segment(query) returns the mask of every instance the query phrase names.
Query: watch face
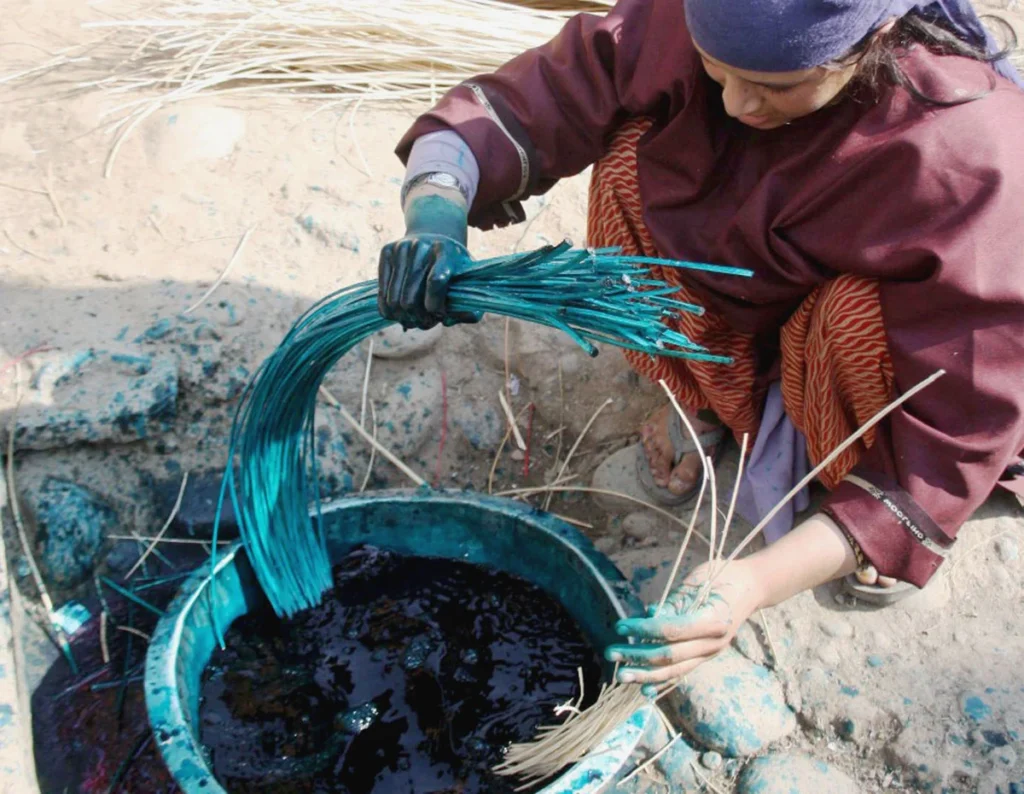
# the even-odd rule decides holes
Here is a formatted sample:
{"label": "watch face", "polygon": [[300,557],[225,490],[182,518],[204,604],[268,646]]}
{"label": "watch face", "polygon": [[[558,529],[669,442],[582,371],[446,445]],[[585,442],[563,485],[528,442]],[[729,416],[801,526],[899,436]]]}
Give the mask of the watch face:
{"label": "watch face", "polygon": [[426,180],[428,183],[442,187],[451,188],[457,187],[458,182],[451,174],[437,173],[438,174],[433,174]]}

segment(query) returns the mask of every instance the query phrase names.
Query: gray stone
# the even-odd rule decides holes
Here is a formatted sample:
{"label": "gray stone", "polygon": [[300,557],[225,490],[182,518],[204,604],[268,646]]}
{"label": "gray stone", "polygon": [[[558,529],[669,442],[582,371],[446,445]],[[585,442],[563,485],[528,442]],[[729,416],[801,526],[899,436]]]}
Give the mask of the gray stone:
{"label": "gray stone", "polygon": [[[151,437],[168,431],[175,417],[178,392],[178,374],[175,360],[171,355],[152,354],[138,348],[115,350],[87,348],[79,351],[56,351],[35,357],[31,386],[18,410],[18,426],[15,436],[16,448],[22,450],[40,450],[64,447],[79,443],[129,442]],[[6,421],[0,433],[6,439]]]}
{"label": "gray stone", "polygon": [[678,717],[687,732],[705,747],[733,757],[751,755],[792,732],[796,727],[795,715],[787,704],[780,681],[765,667],[756,665],[730,648],[691,672],[673,695]]}
{"label": "gray stone", "polygon": [[664,532],[665,522],[655,515],[648,513],[630,513],[622,522],[623,531],[629,536],[642,541],[652,537],[656,539]]}
{"label": "gray stone", "polygon": [[[211,537],[224,473],[222,469],[205,471],[199,470],[190,472],[180,504],[170,527],[173,532],[190,537],[207,539]],[[158,516],[170,516],[177,500],[181,485],[181,476],[155,483],[153,500]],[[239,535],[232,499],[225,498],[220,518],[219,539],[233,539]],[[136,544],[127,542],[134,549]]]}
{"label": "gray stone", "polygon": [[702,765],[708,769],[713,771],[722,767],[723,759],[720,753],[713,751],[709,751],[702,754],[701,759]]}
{"label": "gray stone", "polygon": [[980,725],[989,723],[993,715],[993,705],[990,699],[985,694],[973,692],[966,692],[961,695],[959,701],[962,714],[973,724]]}
{"label": "gray stone", "polygon": [[389,369],[379,368],[378,375],[371,387],[377,409],[377,434],[379,442],[409,465],[416,467],[413,457],[421,451],[429,440],[439,440],[442,415],[442,390],[440,372],[433,368],[426,369],[396,361],[394,367]]}
{"label": "gray stone", "polygon": [[35,519],[41,551],[40,564],[49,581],[61,587],[72,587],[84,581],[91,573],[103,544],[105,535],[114,530],[118,522],[117,514],[102,498],[90,490],[71,482],[49,477],[39,490],[26,495],[25,502]]}
{"label": "gray stone", "polygon": [[794,754],[771,754],[751,761],[740,776],[737,790],[738,794],[831,794],[858,794],[859,789],[855,782],[838,770],[821,761],[806,756]]}
{"label": "gray stone", "polygon": [[125,574],[135,563],[139,558],[141,553],[138,542],[132,541],[120,540],[115,542],[105,558],[105,563],[110,570],[118,574]]}
{"label": "gray stone", "polygon": [[600,507],[610,512],[626,513],[636,508],[636,502],[631,500],[650,501],[650,496],[642,486],[637,476],[637,446],[633,445],[619,450],[606,458],[594,472],[591,484],[595,490],[619,494],[629,498],[624,498],[603,493],[594,495],[594,499]]}
{"label": "gray stone", "polygon": [[1019,558],[1019,544],[1013,537],[1005,536],[995,540],[994,547],[998,557],[1002,562],[1007,563],[1015,561]]}
{"label": "gray stone", "polygon": [[483,400],[463,399],[449,404],[449,418],[453,427],[458,430],[469,444],[476,450],[495,450],[499,446],[506,431],[507,421],[499,409]]}
{"label": "gray stone", "polygon": [[[367,398],[376,411],[378,441],[424,478],[429,476],[436,462],[437,448],[427,450],[428,441],[439,445],[443,405],[440,371],[412,360],[381,360],[373,365]],[[338,412],[322,401],[316,416],[325,420],[322,431],[318,425],[319,442],[329,445],[338,465],[337,477],[343,478],[343,470],[354,472],[357,485],[361,482],[369,456],[370,447]],[[357,421],[360,417],[362,388],[365,374],[365,359],[359,351],[353,351],[341,359],[325,380],[328,390]],[[394,485],[408,486],[409,481],[378,455],[374,473],[396,478]],[[449,394],[449,412],[459,403]],[[368,406],[366,426],[369,433],[371,411]]]}
{"label": "gray stone", "polygon": [[438,342],[444,329],[439,325],[427,330],[413,329],[406,331],[399,325],[393,325],[376,333],[373,337],[374,346],[373,351],[374,358],[389,359],[403,359],[425,354],[431,350]]}
{"label": "gray stone", "polygon": [[846,621],[836,618],[829,618],[819,621],[819,627],[823,633],[832,638],[847,639],[853,637],[854,633],[853,627]]}

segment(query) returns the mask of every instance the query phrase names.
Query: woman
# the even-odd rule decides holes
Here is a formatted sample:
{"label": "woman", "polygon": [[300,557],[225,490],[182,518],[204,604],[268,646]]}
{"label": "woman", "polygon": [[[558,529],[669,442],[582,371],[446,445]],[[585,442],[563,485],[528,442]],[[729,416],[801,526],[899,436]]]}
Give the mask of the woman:
{"label": "woman", "polygon": [[[752,556],[734,562],[715,580],[715,597],[699,612],[623,621],[618,631],[648,643],[607,649],[624,681],[657,682],[683,675],[724,647],[749,614],[811,587],[858,572],[853,584],[866,598],[885,598],[929,582],[960,529],[1024,445],[1024,238],[1019,226],[1024,180],[1024,97],[1019,76],[999,54],[967,0],[844,0],[623,0],[604,18],[580,15],[550,44],[524,54],[498,71],[455,88],[404,137],[397,150],[410,166],[403,195],[408,236],[381,252],[381,311],[409,327],[474,320],[445,315],[447,279],[466,263],[466,221],[483,228],[523,220],[519,201],[594,163],[587,243],[637,253],[734,265],[754,270],[753,279],[669,270],[660,275],[678,285],[681,299],[706,305],[707,315],[673,320],[692,339],[736,359],[733,366],[630,357],[640,373],[666,380],[696,425],[704,452],[713,454],[727,431],[754,439],[745,501],[756,519],[798,478],[893,398],[942,368],[948,374],[905,404],[820,476],[831,492],[819,512]],[[685,443],[667,407],[645,425],[639,467],[628,450],[606,465],[637,470],[638,484],[667,502],[679,502],[697,487],[701,453]],[[707,570],[697,569],[687,581],[705,582]]]}

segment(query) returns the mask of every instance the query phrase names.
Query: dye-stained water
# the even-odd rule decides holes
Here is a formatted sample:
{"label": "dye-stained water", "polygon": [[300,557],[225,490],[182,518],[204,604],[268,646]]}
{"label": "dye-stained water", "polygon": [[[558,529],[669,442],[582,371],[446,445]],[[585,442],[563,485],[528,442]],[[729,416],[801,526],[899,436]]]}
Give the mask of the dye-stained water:
{"label": "dye-stained water", "polygon": [[322,605],[283,622],[267,608],[238,619],[227,634],[226,650],[216,652],[205,672],[200,710],[201,735],[219,780],[233,794],[403,794],[511,792],[514,784],[489,772],[510,742],[530,740],[539,724],[552,722],[555,707],[579,696],[578,668],[582,668],[587,692],[596,693],[600,678],[599,660],[566,610],[533,585],[505,574],[461,562],[405,557],[366,548],[355,551],[334,570],[335,586]]}

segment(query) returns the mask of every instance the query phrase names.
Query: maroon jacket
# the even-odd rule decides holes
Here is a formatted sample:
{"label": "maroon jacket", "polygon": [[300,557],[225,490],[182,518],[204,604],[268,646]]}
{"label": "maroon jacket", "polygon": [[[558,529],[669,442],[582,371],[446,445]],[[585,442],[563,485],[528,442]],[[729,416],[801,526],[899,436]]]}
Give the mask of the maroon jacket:
{"label": "maroon jacket", "polygon": [[923,585],[934,572],[963,522],[986,498],[1008,462],[1024,447],[1024,100],[1024,93],[981,62],[914,49],[903,61],[904,70],[925,94],[950,100],[988,91],[986,97],[947,109],[915,100],[903,89],[887,89],[878,103],[847,99],[783,128],[765,132],[745,127],[725,115],[718,86],[706,77],[687,31],[681,0],[623,0],[605,17],[578,15],[552,42],[520,56],[496,72],[455,88],[415,124],[397,147],[405,158],[415,138],[429,131],[452,128],[467,141],[481,167],[481,182],[470,221],[484,228],[522,218],[519,199],[548,190],[558,179],[578,173],[601,157],[610,134],[628,117],[651,116],[656,123],[638,146],[638,167],[646,223],[662,255],[752,268],[753,280],[687,272],[688,284],[735,328],[757,334],[765,372],[777,371],[778,330],[810,291],[839,272],[880,278],[882,308],[898,389],[903,392],[942,367],[949,374],[890,415],[851,482],[844,482],[830,495],[825,509],[851,533],[880,572]]}

